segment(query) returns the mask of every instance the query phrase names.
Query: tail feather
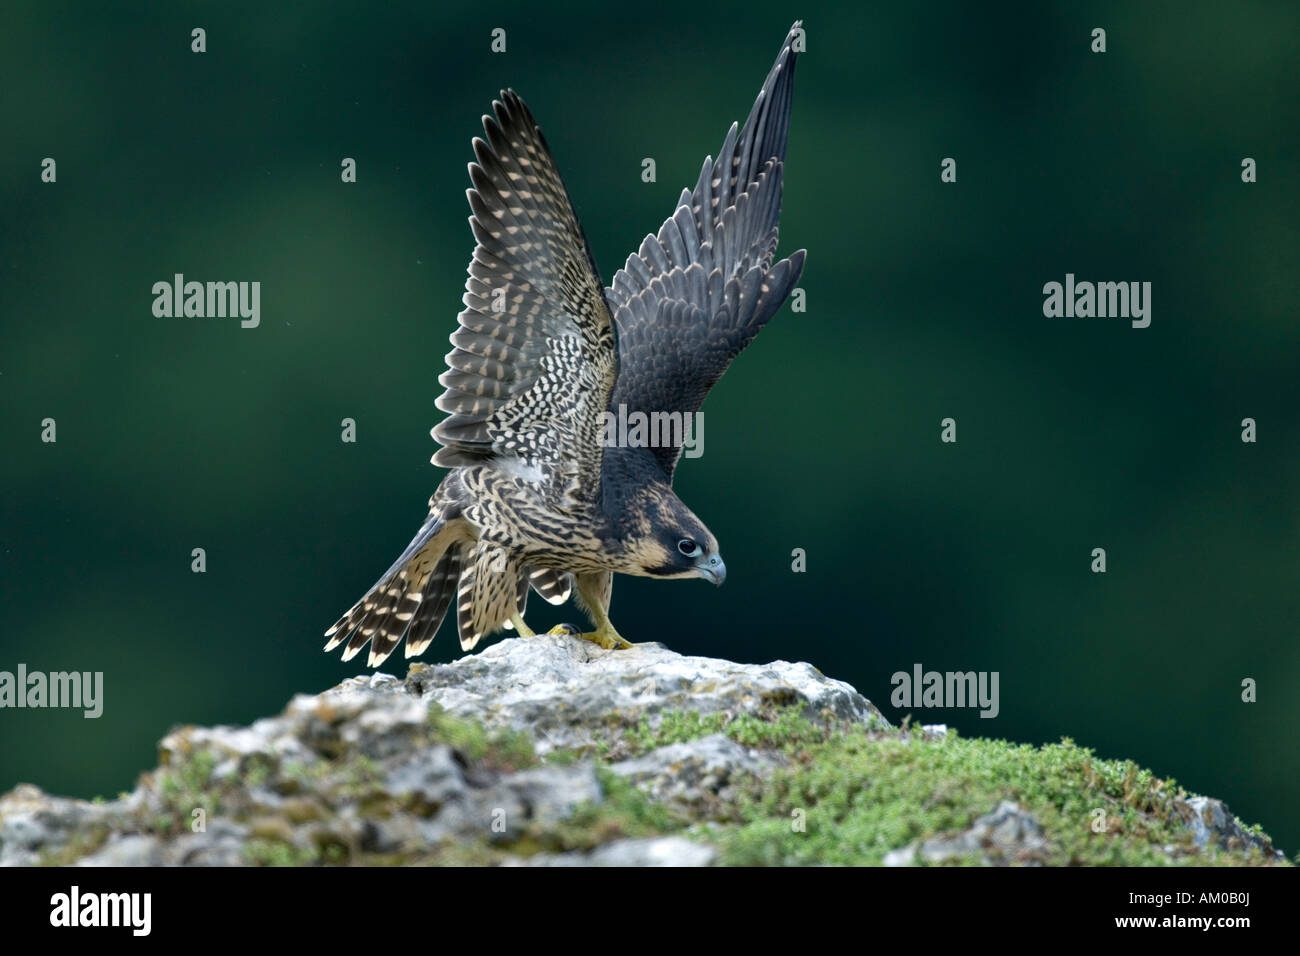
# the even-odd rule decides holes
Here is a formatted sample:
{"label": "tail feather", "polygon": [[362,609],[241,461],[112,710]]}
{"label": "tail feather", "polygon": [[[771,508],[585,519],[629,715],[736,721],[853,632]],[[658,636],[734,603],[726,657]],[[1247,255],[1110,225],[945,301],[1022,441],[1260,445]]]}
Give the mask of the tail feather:
{"label": "tail feather", "polygon": [[424,582],[428,577],[433,562],[422,554],[410,562],[383,591],[383,603],[378,612],[367,665],[374,667],[382,663],[392,652],[409,628],[411,622],[422,601]]}
{"label": "tail feather", "polygon": [[483,636],[483,632],[474,626],[474,603],[473,599],[476,571],[472,562],[463,572],[456,589],[457,627],[459,640],[462,650],[467,651],[471,650]]}
{"label": "tail feather", "polygon": [[374,631],[372,622],[375,615],[376,607],[373,603],[361,608],[361,616],[357,624],[356,629],[345,648],[341,659],[346,662],[354,658],[369,640]]}
{"label": "tail feather", "polygon": [[325,636],[330,639],[323,649],[327,652],[332,651],[345,640],[348,634],[355,626],[355,620],[351,625],[347,624],[352,618],[357,609],[356,606],[343,614],[338,621],[325,632]]}
{"label": "tail feather", "polygon": [[[398,559],[359,601],[325,633],[329,639],[324,650],[331,651],[347,640],[342,659],[349,662],[369,642],[371,647],[368,663],[373,667],[382,663],[412,627],[423,607],[426,590],[436,568],[443,567],[443,559],[454,538],[441,511],[435,509]],[[431,639],[437,623],[426,635]],[[428,621],[424,619],[422,626],[427,628]]]}
{"label": "tail feather", "polygon": [[423,589],[423,599],[407,634],[405,655],[408,659],[422,654],[432,641],[444,619],[448,608],[455,596],[461,572],[463,552],[459,543],[451,546],[438,562]]}

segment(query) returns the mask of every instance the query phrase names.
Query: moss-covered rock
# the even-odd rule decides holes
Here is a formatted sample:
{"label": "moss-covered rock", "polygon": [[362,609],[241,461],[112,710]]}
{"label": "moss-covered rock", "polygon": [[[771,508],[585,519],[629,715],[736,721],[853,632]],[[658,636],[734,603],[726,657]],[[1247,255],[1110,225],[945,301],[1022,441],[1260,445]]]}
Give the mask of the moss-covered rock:
{"label": "moss-covered rock", "polygon": [[611,653],[565,636],[512,639],[446,666],[413,665],[405,681],[386,675],[352,679],[322,694],[296,696],[283,713],[242,728],[179,727],[160,742],[160,765],[118,800],[89,802],[53,797],[24,784],[0,799],[0,863],[146,865],[522,864],[527,865],[777,864],[1000,865],[1266,865],[1286,862],[1259,828],[1246,828],[1218,801],[1192,795],[1130,762],[1102,760],[1068,740],[1040,748],[994,740],[968,739],[943,729],[891,726],[860,693],[804,664],[747,665],[678,655],[656,645]]}

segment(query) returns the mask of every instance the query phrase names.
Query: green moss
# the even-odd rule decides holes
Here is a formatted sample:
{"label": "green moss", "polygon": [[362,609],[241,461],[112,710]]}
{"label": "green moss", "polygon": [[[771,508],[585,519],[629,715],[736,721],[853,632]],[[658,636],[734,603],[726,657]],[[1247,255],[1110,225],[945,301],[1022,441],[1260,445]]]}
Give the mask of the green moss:
{"label": "green moss", "polygon": [[183,759],[159,771],[155,785],[163,803],[162,813],[153,821],[154,829],[164,833],[177,833],[187,831],[193,818],[193,810],[201,808],[210,819],[220,812],[220,796],[217,788],[212,785],[212,773],[217,759],[209,750],[199,749],[190,753]]}
{"label": "green moss", "polygon": [[327,760],[320,760],[309,763],[304,763],[300,761],[285,761],[281,768],[279,787],[281,791],[296,791],[296,787],[287,787],[286,783],[293,781],[303,784],[315,784],[327,778],[336,764]]}
{"label": "green moss", "polygon": [[582,755],[570,749],[556,749],[546,754],[544,761],[547,764],[559,766],[570,766],[576,764],[582,759]]}
{"label": "green moss", "polygon": [[[1196,848],[1173,802],[1181,792],[1174,781],[1161,779],[1128,761],[1104,761],[1069,740],[1039,748],[994,740],[964,739],[951,732],[944,738],[927,739],[914,733],[876,734],[854,728],[836,733],[807,749],[806,758],[755,783],[741,802],[742,825],[710,828],[709,835],[723,849],[723,862],[734,864],[880,864],[887,852],[938,835],[962,831],[1004,799],[1014,800],[1037,820],[1049,841],[1043,861],[1055,865],[1117,865],[1222,864],[1250,861],[1243,856]],[[1093,832],[1098,809],[1104,812],[1105,831]]]}
{"label": "green moss", "polygon": [[775,711],[767,718],[749,714],[741,715],[726,725],[724,732],[733,740],[748,747],[782,751],[788,754],[796,754],[807,747],[823,742],[837,724],[827,715],[820,724],[804,716],[801,707],[784,707]]}
{"label": "green moss", "polygon": [[483,838],[452,840],[422,853],[383,857],[375,855],[364,855],[359,862],[363,865],[414,865],[468,867],[497,866],[515,854],[508,854]]}
{"label": "green moss", "polygon": [[76,833],[67,844],[54,851],[46,850],[40,853],[37,866],[68,866],[85,856],[98,851],[108,840],[112,832],[111,827],[106,825],[95,827]]}
{"label": "green moss", "polygon": [[647,716],[643,716],[639,723],[624,730],[623,741],[629,756],[639,755],[659,747],[685,742],[720,732],[727,721],[727,715],[720,713],[702,715],[695,711],[685,712],[670,711],[662,714],[655,723]]}
{"label": "green moss", "polygon": [[530,767],[538,763],[531,739],[525,734],[511,730],[501,730],[490,732],[477,722],[455,717],[434,702],[429,708],[428,723],[433,741],[448,744],[469,762],[480,763],[490,768],[508,771]]}
{"label": "green moss", "polygon": [[250,865],[265,866],[299,866],[310,865],[320,862],[321,854],[317,848],[305,849],[276,839],[252,838],[245,844],[242,851],[244,858]]}
{"label": "green moss", "polygon": [[[773,697],[751,713],[666,712],[652,716],[608,715],[597,746],[549,753],[547,763],[563,765],[591,759],[595,750],[617,760],[717,733],[776,757],[779,765],[758,778],[733,781],[741,796],[722,807],[667,808],[596,760],[602,800],[580,806],[567,821],[534,822],[508,837],[475,837],[381,854],[367,854],[333,833],[330,821],[346,807],[361,819],[439,812],[390,795],[377,763],[342,746],[334,758],[298,763],[253,755],[230,778],[214,781],[215,756],[204,750],[191,751],[145,780],[162,801],[139,826],[168,836],[189,830],[194,807],[239,821],[251,829],[243,858],[254,865],[363,864],[490,865],[539,853],[585,852],[621,838],[682,834],[704,840],[720,849],[719,862],[733,865],[880,864],[886,853],[933,837],[958,834],[1005,799],[1015,801],[1037,820],[1047,841],[1038,861],[1056,865],[1271,864],[1260,854],[1196,848],[1177,801],[1185,795],[1175,781],[1159,777],[1129,761],[1102,760],[1069,739],[1043,747],[923,733],[920,727],[844,724],[827,713],[811,716],[796,702]],[[416,746],[449,745],[470,770],[487,771],[486,779],[539,763],[532,745],[524,734],[490,730],[433,706]],[[65,864],[99,848],[108,830],[90,832],[44,863]],[[249,796],[249,789],[268,787],[288,799],[269,807]],[[945,865],[980,865],[984,854],[973,853]],[[1106,826],[1097,833],[1098,810]],[[1246,829],[1263,839],[1259,826]]]}
{"label": "green moss", "polygon": [[275,758],[266,754],[255,753],[250,755],[241,762],[240,774],[246,786],[252,788],[264,786],[273,776],[277,768],[277,762]]}
{"label": "green moss", "polygon": [[599,765],[595,770],[603,792],[603,799],[597,803],[584,803],[578,806],[571,817],[544,830],[534,825],[528,829],[520,842],[508,848],[512,853],[526,855],[543,850],[551,852],[586,851],[616,839],[657,836],[684,830],[690,824],[689,820],[654,802],[633,784]]}
{"label": "green moss", "polygon": [[[627,835],[646,835],[684,832],[716,843],[726,864],[880,864],[886,853],[933,837],[958,834],[1005,799],[1015,801],[1038,821],[1048,841],[1040,860],[1055,865],[1208,865],[1272,863],[1255,850],[1248,854],[1197,848],[1174,801],[1186,795],[1173,779],[1163,779],[1129,761],[1106,761],[1070,740],[1040,748],[994,740],[928,735],[918,726],[890,729],[881,722],[846,725],[825,714],[812,721],[799,706],[773,699],[752,714],[669,712],[624,727],[617,743],[606,751],[620,759],[720,732],[746,746],[783,755],[786,765],[746,784],[731,823],[689,823],[652,804],[639,808],[627,791],[640,792],[620,778],[601,777],[611,795],[609,808],[588,808],[569,823]],[[573,848],[600,842],[598,833],[584,840],[570,831],[564,842]],[[982,864],[983,854],[974,853],[949,865]],[[1248,832],[1265,836],[1257,825]]]}
{"label": "green moss", "polygon": [[372,760],[362,755],[356,755],[349,758],[336,760],[329,767],[330,773],[327,778],[331,783],[329,790],[332,796],[365,800],[374,794],[381,776],[379,769]]}
{"label": "green moss", "polygon": [[658,715],[656,721],[645,715],[637,724],[624,730],[618,753],[620,758],[640,755],[663,746],[686,742],[721,732],[746,747],[794,753],[810,745],[825,741],[838,724],[827,714],[818,722],[805,717],[803,708],[796,705],[781,705],[764,708],[758,713],[733,714],[718,712],[702,715],[695,711],[685,712],[669,711]]}

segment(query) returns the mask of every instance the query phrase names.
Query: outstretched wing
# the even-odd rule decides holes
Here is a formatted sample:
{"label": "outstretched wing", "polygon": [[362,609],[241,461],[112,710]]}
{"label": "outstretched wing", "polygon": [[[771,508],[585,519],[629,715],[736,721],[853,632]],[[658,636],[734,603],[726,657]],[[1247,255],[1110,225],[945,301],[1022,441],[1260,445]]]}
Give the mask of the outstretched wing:
{"label": "outstretched wing", "polygon": [[[794,23],[742,129],[732,125],[716,160],[706,159],[693,192],[683,190],[675,214],[630,257],[604,292],[618,329],[619,370],[610,409],[625,405],[628,412],[691,414],[698,410],[711,387],[783,304],[801,274],[805,253],[801,250],[774,265],[796,54],[793,46],[802,26]],[[651,448],[670,481],[681,450],[680,446]]]}
{"label": "outstretched wing", "polygon": [[431,431],[442,447],[432,459],[435,464],[453,467],[509,458],[556,483],[557,491],[594,493],[599,484],[602,417],[608,406],[617,364],[613,326],[596,266],[550,151],[528,108],[513,91],[504,91],[483,123],[487,139],[473,140],[477,162],[470,164],[470,224],[477,241],[452,349],[439,382],[446,387],[436,405],[449,416]]}

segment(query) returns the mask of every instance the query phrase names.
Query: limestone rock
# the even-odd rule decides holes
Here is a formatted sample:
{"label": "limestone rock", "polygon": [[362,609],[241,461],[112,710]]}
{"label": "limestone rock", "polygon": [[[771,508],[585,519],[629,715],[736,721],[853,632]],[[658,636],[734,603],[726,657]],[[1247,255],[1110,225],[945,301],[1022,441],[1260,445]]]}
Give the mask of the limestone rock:
{"label": "limestone rock", "polygon": [[[694,866],[733,862],[837,862],[1029,864],[1064,861],[1034,815],[987,784],[963,829],[928,836],[885,855],[873,825],[852,814],[872,801],[873,754],[884,745],[894,761],[911,752],[933,761],[960,747],[1001,745],[994,741],[966,741],[940,724],[895,730],[859,692],[804,663],[743,664],[677,654],[657,644],[610,652],[567,636],[508,639],[446,665],[413,664],[405,680],[384,674],[353,678],[319,694],[295,696],[282,713],[242,727],[178,727],[160,741],[160,765],[118,800],[92,802],[53,796],[25,783],[0,798],[0,865],[197,866],[412,863],[562,866]],[[1144,861],[1176,862],[1227,853],[1234,862],[1281,862],[1267,837],[1246,828],[1218,800],[1155,789],[1161,817],[1148,821],[1168,844],[1142,847]],[[904,822],[933,799],[932,784],[884,808]],[[851,843],[822,821],[851,818]]]}
{"label": "limestone rock", "polygon": [[993,811],[976,819],[968,829],[955,835],[928,839],[919,845],[893,851],[884,858],[886,866],[904,866],[916,863],[918,855],[930,863],[941,863],[961,857],[976,857],[986,865],[1042,865],[1047,842],[1037,821],[1014,801],[1002,801]]}

